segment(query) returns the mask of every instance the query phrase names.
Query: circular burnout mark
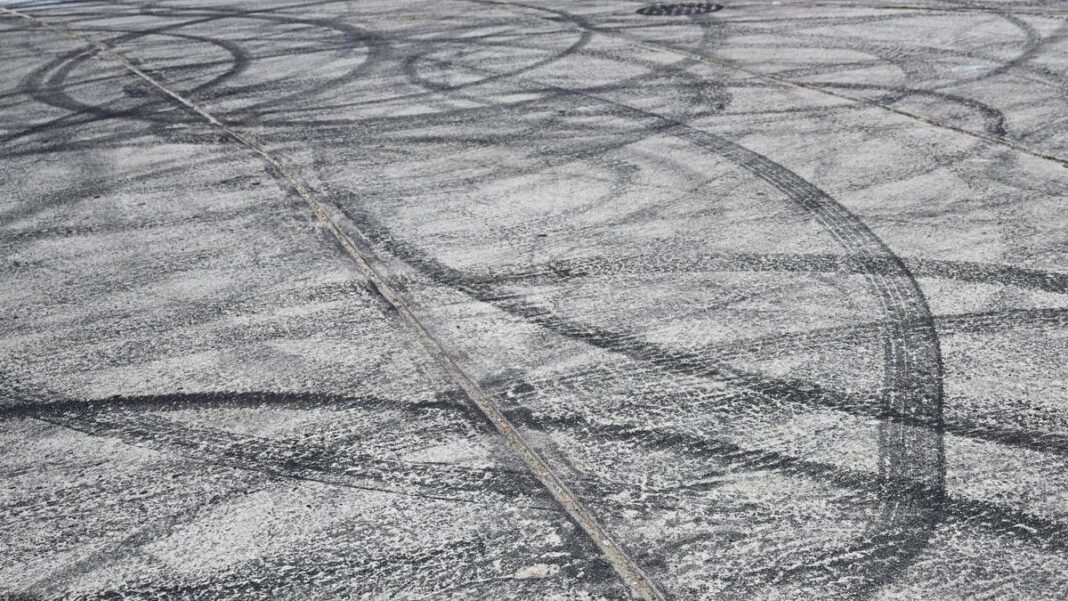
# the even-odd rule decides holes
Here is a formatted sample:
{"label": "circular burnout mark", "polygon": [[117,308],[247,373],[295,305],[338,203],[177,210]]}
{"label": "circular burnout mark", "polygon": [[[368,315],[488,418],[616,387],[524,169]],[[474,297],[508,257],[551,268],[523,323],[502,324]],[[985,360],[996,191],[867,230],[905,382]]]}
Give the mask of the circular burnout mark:
{"label": "circular burnout mark", "polygon": [[648,16],[682,16],[709,13],[721,10],[724,6],[713,3],[681,3],[679,4],[659,4],[643,7],[637,10],[637,14]]}

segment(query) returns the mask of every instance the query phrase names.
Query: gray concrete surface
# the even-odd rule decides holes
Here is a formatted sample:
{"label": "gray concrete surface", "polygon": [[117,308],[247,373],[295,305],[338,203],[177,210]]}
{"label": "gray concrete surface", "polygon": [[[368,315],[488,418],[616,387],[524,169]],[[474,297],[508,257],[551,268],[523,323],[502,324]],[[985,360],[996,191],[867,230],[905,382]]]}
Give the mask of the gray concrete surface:
{"label": "gray concrete surface", "polygon": [[1058,0],[734,2],[675,11],[622,0],[0,2],[0,596],[12,599],[719,599],[836,600],[1065,599],[1068,595],[1068,7]]}

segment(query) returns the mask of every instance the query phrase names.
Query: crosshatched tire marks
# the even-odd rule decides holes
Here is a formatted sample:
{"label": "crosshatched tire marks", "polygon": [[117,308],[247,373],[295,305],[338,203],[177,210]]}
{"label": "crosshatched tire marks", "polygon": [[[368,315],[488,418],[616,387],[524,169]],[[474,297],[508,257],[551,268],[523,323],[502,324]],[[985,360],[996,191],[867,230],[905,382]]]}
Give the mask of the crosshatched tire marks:
{"label": "crosshatched tire marks", "polygon": [[[892,323],[916,320],[923,324],[921,331],[894,338],[896,332],[887,336],[888,357],[886,414],[904,416],[934,424],[940,422],[941,378],[937,347],[925,303],[900,261],[865,228],[821,192],[766,159],[718,138],[642,111],[609,102],[609,114],[626,116],[652,130],[670,133],[724,156],[786,193],[800,206],[817,214],[819,219],[860,262],[890,264],[889,274],[868,273],[881,299],[888,320]],[[918,479],[936,490],[943,486],[941,449],[937,427],[920,436],[920,440],[904,440],[899,427],[891,422],[885,426],[890,432],[883,437],[887,483],[913,482]],[[495,293],[489,289],[469,286],[464,274],[453,274],[427,257],[415,258],[410,251],[398,251],[395,244],[389,251],[414,264],[439,281],[473,292],[478,299],[492,302]],[[510,307],[508,302],[495,301],[496,305],[565,335],[580,336],[589,329],[577,324],[555,324],[544,320],[543,311],[535,307]],[[396,241],[397,234],[370,228],[378,241]],[[911,547],[914,551],[922,545],[901,545],[899,540],[887,541],[886,548]],[[904,512],[895,506],[885,517],[896,521]],[[933,519],[924,519],[918,531],[927,533]],[[905,337],[905,353],[891,347]],[[925,515],[937,515],[937,508],[924,508]],[[913,373],[913,369],[935,370],[924,375]],[[905,446],[908,451],[890,450]],[[888,498],[896,496],[891,489]]]}
{"label": "crosshatched tire marks", "polygon": [[[429,440],[453,430],[462,436],[464,430],[493,431],[483,415],[470,406],[462,391],[447,391],[423,402],[403,402],[371,396],[348,397],[314,393],[230,392],[182,393],[84,400],[70,399],[24,382],[15,382],[0,373],[0,390],[8,404],[0,407],[0,423],[34,419],[91,436],[118,440],[129,446],[155,450],[175,459],[193,461],[218,472],[231,468],[250,475],[248,481],[211,496],[210,500],[153,524],[123,540],[117,554],[131,555],[159,540],[177,526],[194,522],[236,498],[283,483],[308,483],[420,499],[429,507],[437,503],[502,506],[528,514],[552,516],[558,513],[554,501],[527,470],[389,459],[388,434],[371,439],[339,430],[340,438],[327,445],[312,439],[266,438],[218,428],[191,425],[168,414],[217,409],[330,411],[342,416],[364,415],[388,425],[391,420],[435,423],[439,429],[426,433]],[[384,574],[397,581],[423,579],[429,562],[450,562],[478,567],[497,537],[510,535],[506,529],[486,528],[487,539],[437,541],[427,554],[364,548],[364,540],[353,540],[344,520],[316,535],[332,540],[332,546],[273,552],[192,578],[132,580],[119,587],[61,596],[66,599],[254,599],[283,594],[299,597],[327,587],[351,594],[377,594]],[[544,560],[572,583],[595,583],[615,580],[611,567],[596,554],[578,526],[568,525],[555,545],[556,553]],[[85,494],[82,489],[69,489],[24,509],[75,502]],[[70,567],[71,572],[96,570],[114,558],[104,558]],[[52,595],[26,594],[31,599],[60,598]],[[310,565],[315,569],[298,570],[293,566]],[[368,454],[352,448],[371,448]]]}
{"label": "crosshatched tire marks", "polygon": [[[167,123],[184,123],[190,120],[183,112],[169,112],[161,109],[175,105],[167,99],[160,98],[153,91],[140,88],[135,84],[120,101],[132,105],[128,108],[116,108],[83,102],[70,95],[65,89],[67,80],[83,63],[96,57],[97,53],[81,49],[77,49],[48,63],[23,80],[19,87],[38,102],[53,107],[68,110],[75,114],[85,114],[100,118],[126,118]],[[247,68],[248,58],[238,45],[222,40],[188,34],[159,32],[154,34],[207,43],[223,49],[231,58],[231,63],[226,72],[198,86],[194,90],[211,88],[237,75]],[[113,40],[111,44],[128,43],[151,34],[127,34]],[[131,98],[131,90],[138,90],[142,92]]]}
{"label": "crosshatched tire marks", "polygon": [[[378,458],[367,452],[345,448],[354,441],[337,440],[331,446],[313,441],[289,442],[185,424],[165,417],[170,412],[211,409],[254,409],[327,410],[345,413],[366,413],[389,419],[420,421],[435,418],[441,428],[465,429],[473,426],[488,432],[489,424],[454,394],[444,394],[429,402],[406,404],[374,397],[344,397],[316,394],[258,392],[215,392],[209,393],[116,397],[93,401],[49,400],[0,406],[0,423],[14,419],[36,419],[91,435],[118,439],[129,445],[157,449],[192,458],[274,476],[314,481],[375,490],[414,489],[431,498],[449,494],[458,501],[477,502],[482,494],[503,495],[528,504],[550,507],[551,503],[532,476],[524,472],[488,468],[478,469],[431,463],[422,464]],[[358,448],[372,448],[377,441],[359,441]],[[10,387],[6,396],[27,396]]]}
{"label": "crosshatched tire marks", "polygon": [[[725,139],[690,127],[684,122],[595,97],[593,91],[563,90],[557,90],[560,101],[597,105],[604,114],[622,118],[642,126],[638,134],[660,132],[691,143],[706,152],[724,158],[773,187],[811,215],[831,234],[847,254],[827,260],[850,264],[865,277],[882,310],[881,320],[871,330],[871,339],[882,345],[885,371],[882,404],[878,413],[884,420],[880,440],[884,468],[877,482],[884,499],[870,538],[856,548],[834,550],[835,554],[865,557],[854,569],[862,582],[835,589],[829,563],[813,568],[802,568],[760,578],[811,580],[814,586],[826,587],[830,595],[863,596],[893,578],[894,572],[908,565],[909,557],[923,547],[925,537],[943,516],[944,475],[941,356],[934,321],[914,277],[918,267],[902,260],[858,219],[827,194],[773,161]],[[502,299],[494,283],[473,274],[456,272],[411,246],[397,242],[403,235],[366,222],[367,230],[381,247],[419,268],[427,276],[556,333],[608,351],[645,359],[655,350],[634,341],[631,333],[602,331],[575,320],[550,316],[544,307],[517,299]],[[59,89],[81,58],[75,54],[36,76]],[[737,371],[725,364],[713,366],[711,377],[725,377],[740,386],[760,387],[769,383],[758,376],[737,376]],[[227,452],[204,442],[203,433],[191,431],[142,436],[142,440],[174,440],[180,445],[188,437],[220,452]],[[515,72],[489,75],[469,86],[512,78],[558,59],[551,56]],[[462,86],[444,86],[412,77],[412,82],[425,86],[427,94],[456,93]],[[778,382],[778,387],[764,388],[761,394],[790,396],[790,382]],[[593,34],[588,29],[566,53],[581,52]],[[154,113],[158,106],[148,101],[136,109],[138,119]],[[237,52],[229,48],[234,61],[228,73],[242,71]],[[212,43],[216,41],[183,34],[164,34]],[[101,113],[109,117],[130,117],[123,111]],[[72,105],[67,108],[92,112],[91,107]],[[40,90],[43,83],[34,81],[27,88]],[[89,427],[113,427],[95,422]],[[269,104],[282,109],[280,100]],[[409,65],[419,57],[409,56]]]}
{"label": "crosshatched tire marks", "polygon": [[[184,29],[207,25],[217,21],[238,20],[265,22],[277,27],[302,26],[340,38],[340,43],[324,43],[314,38],[309,53],[327,52],[344,56],[362,53],[362,60],[343,72],[295,92],[258,101],[242,107],[233,118],[238,124],[244,115],[254,115],[272,108],[320,96],[351,81],[382,58],[386,50],[384,41],[366,31],[348,24],[275,14],[270,11],[243,11],[226,9],[141,7],[139,13],[148,17],[171,20],[175,22],[144,30],[124,32],[120,29],[96,28],[89,31],[121,32],[107,41],[108,46],[127,47],[147,38],[160,37],[177,39],[220,48],[227,57],[225,69],[217,75],[209,75],[206,80],[182,91],[182,95],[196,100],[202,96],[209,96],[247,71],[255,53],[236,42],[215,36],[181,32]],[[83,102],[70,95],[65,89],[67,80],[86,61],[99,54],[92,50],[75,50],[44,65],[21,82],[19,89],[44,104],[99,118],[117,118],[166,123],[189,122],[185,112],[169,112],[160,109],[177,106],[172,99],[161,98],[154,92],[144,93],[141,102],[129,97],[120,100],[129,107],[122,108]],[[226,88],[225,94],[231,96],[258,91],[267,85],[263,83]],[[198,63],[170,67],[168,71],[195,71],[207,67]]]}
{"label": "crosshatched tire marks", "polygon": [[325,223],[337,241],[389,306],[414,330],[430,353],[492,423],[507,445],[516,452],[535,477],[555,499],[559,509],[564,510],[589,539],[602,553],[601,559],[611,563],[635,593],[647,598],[661,598],[660,594],[628,557],[600,527],[587,511],[556,478],[554,474],[534,450],[529,447],[495,406],[457,365],[408,308],[403,300],[390,290],[391,286],[378,274],[365,257],[331,219],[324,208],[310,193],[307,188],[289,168],[256,141],[232,129],[202,108],[147,74],[123,56],[109,49],[101,43],[18,12],[5,10],[10,14],[32,21],[46,28],[85,42],[122,64],[126,69],[198,115],[249,150],[257,154],[277,170],[277,174],[304,200],[320,220]]}
{"label": "crosshatched tire marks", "polygon": [[[848,252],[865,260],[886,259],[893,266],[890,274],[872,273],[867,274],[884,310],[888,323],[913,322],[926,323],[927,329],[899,328],[887,334],[884,349],[886,360],[885,413],[937,423],[941,420],[941,374],[937,346],[925,301],[905,267],[889,249],[852,215],[821,191],[766,158],[720,138],[665,119],[657,115],[613,103],[609,112],[670,133],[728,159],[781,191],[802,208],[812,213]],[[899,500],[893,489],[895,483],[922,481],[924,485],[937,489],[942,486],[940,441],[905,440],[901,431],[891,421],[884,432],[884,449],[888,504],[896,506]],[[894,510],[885,512],[884,519],[894,520],[904,512]],[[898,539],[885,547],[918,546],[898,544]],[[571,326],[561,325],[556,330],[567,331]],[[923,523],[919,530],[925,531],[930,524]],[[900,524],[893,524],[893,530],[900,530]]]}
{"label": "crosshatched tire marks", "polygon": [[[885,403],[882,409],[868,409],[867,413],[882,420],[880,444],[882,473],[878,481],[882,499],[879,519],[872,527],[872,537],[856,549],[839,549],[829,554],[840,558],[838,562],[823,562],[813,569],[814,575],[798,571],[792,576],[810,580],[813,587],[830,597],[855,598],[862,597],[892,579],[892,573],[907,566],[908,558],[922,551],[928,536],[941,518],[941,502],[944,492],[944,460],[941,437],[940,418],[916,411],[900,414],[898,409]],[[433,280],[453,287],[508,313],[560,335],[612,353],[620,353],[650,365],[654,371],[703,376],[728,383],[748,393],[770,399],[773,404],[799,397],[823,399],[828,393],[809,383],[778,381],[758,375],[746,374],[706,356],[679,356],[639,341],[633,333],[604,331],[592,326],[567,320],[546,308],[497,291],[495,286],[470,280],[463,274],[445,267],[411,247],[397,241],[398,235],[364,222],[361,230],[369,233],[387,251],[414,266]],[[552,391],[552,382],[540,387],[516,386],[518,405],[523,406],[523,397],[538,390]],[[779,578],[778,572],[768,572],[739,584],[745,590],[761,581]],[[843,567],[857,578],[844,587],[834,583]],[[539,427],[548,427],[540,416],[527,420]],[[927,428],[915,429],[915,422],[923,423]],[[909,395],[901,395],[905,403],[910,403]],[[929,324],[921,321],[921,333]],[[906,329],[900,324],[895,324],[895,329]]]}
{"label": "crosshatched tire marks", "polygon": [[[683,123],[590,94],[561,88],[562,95],[572,94],[605,107],[605,113],[639,123],[649,130],[677,137],[725,159],[781,191],[798,206],[813,216],[853,258],[862,263],[878,263],[889,266],[888,270],[865,272],[889,326],[883,335],[884,363],[884,383],[883,414],[890,419],[883,424],[880,439],[887,499],[880,520],[887,524],[874,530],[892,532],[874,554],[873,564],[894,563],[893,558],[879,557],[884,553],[910,555],[920,550],[940,514],[936,503],[912,507],[913,512],[901,511],[902,487],[920,484],[937,491],[944,489],[944,453],[941,440],[942,405],[942,369],[937,337],[926,301],[907,267],[861,221],[819,189],[769,159],[715,135],[688,127]],[[586,325],[564,322],[539,307],[513,302],[493,301],[494,291],[467,286],[465,274],[452,274],[428,257],[414,257],[409,251],[398,254],[395,247],[387,250],[414,264],[440,282],[462,288],[479,298],[565,336],[581,339],[608,350],[626,350],[611,340],[616,336],[601,337]],[[891,571],[880,565],[860,578],[872,589],[882,585],[882,577]],[[894,421],[894,417],[929,424],[930,428],[916,431]],[[379,232],[378,243],[396,240],[398,232]],[[913,526],[902,528],[901,516],[912,512]],[[904,327],[904,323],[921,323],[920,328]],[[838,593],[856,597],[857,589]],[[629,336],[621,335],[619,341],[629,340]]]}
{"label": "crosshatched tire marks", "polygon": [[[863,263],[883,262],[889,265],[889,270],[866,274],[889,322],[918,321],[928,324],[927,330],[917,337],[901,332],[892,332],[884,343],[887,356],[886,389],[891,392],[887,404],[902,415],[920,416],[937,424],[941,414],[942,390],[941,356],[926,300],[905,264],[864,223],[820,189],[770,159],[721,137],[647,111],[579,91],[562,89],[563,94],[570,92],[597,103],[605,104],[609,114],[647,125],[651,131],[657,131],[683,139],[732,163],[778,189],[791,201],[812,215],[847,252],[847,256]],[[902,340],[902,344],[895,344],[890,340]]]}

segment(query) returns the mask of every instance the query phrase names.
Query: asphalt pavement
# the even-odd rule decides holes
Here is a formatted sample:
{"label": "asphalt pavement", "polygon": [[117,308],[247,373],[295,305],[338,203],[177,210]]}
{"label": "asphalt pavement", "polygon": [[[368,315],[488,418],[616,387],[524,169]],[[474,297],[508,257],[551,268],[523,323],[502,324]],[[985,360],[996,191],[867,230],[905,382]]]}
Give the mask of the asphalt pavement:
{"label": "asphalt pavement", "polygon": [[755,1],[661,4],[622,0],[0,1],[0,599],[343,599],[1065,600],[1068,589],[1068,4],[1057,0]]}

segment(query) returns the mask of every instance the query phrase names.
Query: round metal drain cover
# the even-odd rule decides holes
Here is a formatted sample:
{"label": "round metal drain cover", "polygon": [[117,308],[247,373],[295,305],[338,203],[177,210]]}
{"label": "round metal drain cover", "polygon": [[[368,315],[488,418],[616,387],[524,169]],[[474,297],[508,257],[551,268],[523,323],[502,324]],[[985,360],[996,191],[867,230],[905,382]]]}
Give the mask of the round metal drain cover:
{"label": "round metal drain cover", "polygon": [[724,6],[714,3],[681,3],[677,4],[657,4],[639,8],[636,13],[647,16],[682,16],[709,13],[721,10]]}

